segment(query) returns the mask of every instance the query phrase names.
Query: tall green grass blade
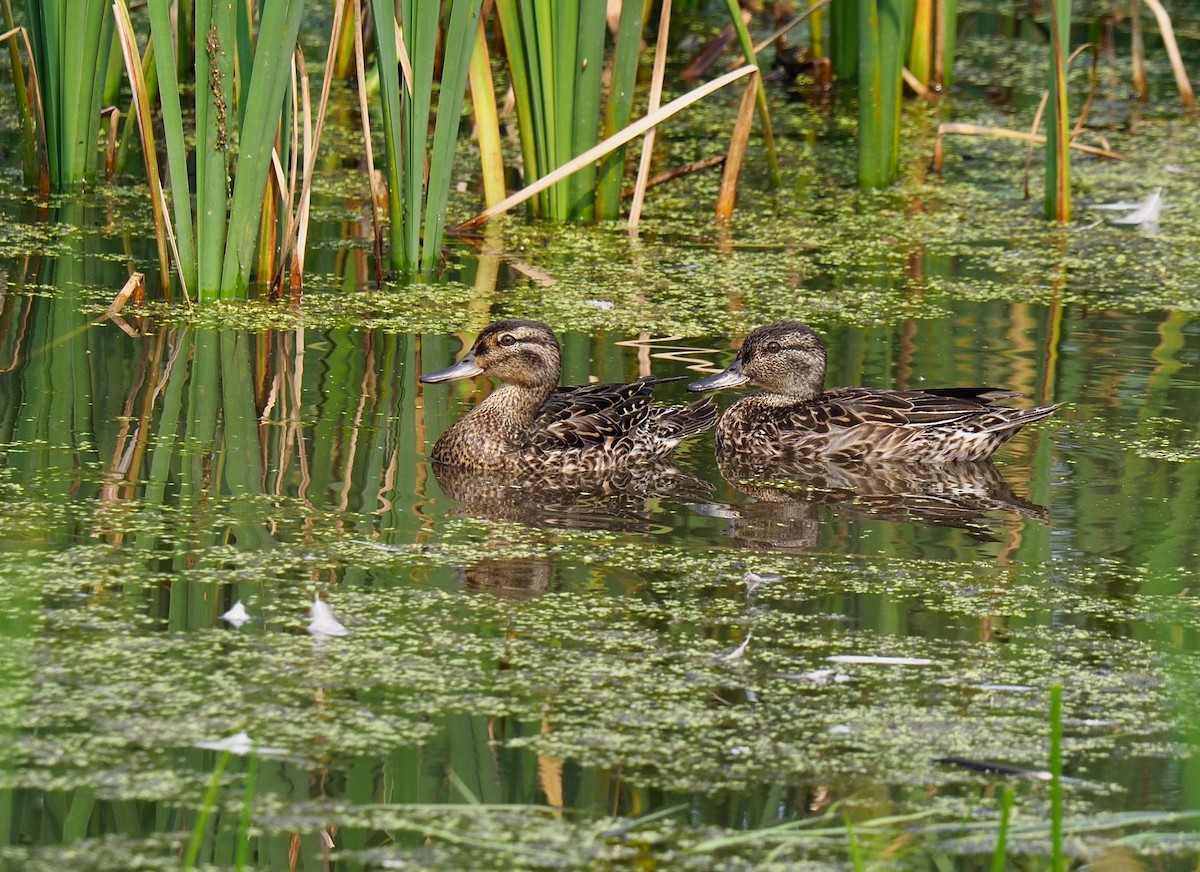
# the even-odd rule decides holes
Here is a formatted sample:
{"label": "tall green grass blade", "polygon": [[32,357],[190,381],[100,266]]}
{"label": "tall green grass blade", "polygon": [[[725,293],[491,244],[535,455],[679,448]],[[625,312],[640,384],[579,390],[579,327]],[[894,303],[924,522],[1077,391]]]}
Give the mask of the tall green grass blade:
{"label": "tall green grass blade", "polygon": [[[580,12],[574,74],[574,96],[570,132],[572,147],[571,157],[595,145],[598,140],[601,109],[601,91],[604,61],[605,37],[607,33],[606,4],[584,1]],[[568,216],[573,220],[591,220],[595,213],[596,166],[590,165],[571,177],[567,188]]]}
{"label": "tall green grass blade", "polygon": [[233,78],[232,48],[234,37],[234,12],[230,6],[217,0],[200,0],[195,7],[196,43],[195,77],[196,91],[196,244],[197,268],[196,285],[198,298],[203,302],[219,299],[227,227],[228,167],[228,150],[230,146]]}
{"label": "tall green grass blade", "polygon": [[221,777],[230,759],[231,755],[229,751],[223,751],[218,758],[214,771],[198,812],[196,821],[183,862],[183,869],[188,870],[196,867],[208,820],[216,804],[221,782]]}
{"label": "tall green grass blade", "polygon": [[853,828],[852,822],[847,812],[843,811],[843,818],[851,863],[853,869],[857,872],[865,872],[865,866],[860,847]]}
{"label": "tall green grass blade", "polygon": [[[622,5],[613,56],[610,92],[603,129],[606,140],[628,126],[631,115],[641,44],[643,24],[650,0],[627,0]],[[619,213],[625,166],[625,150],[622,146],[605,155],[600,162],[596,192],[596,220],[615,219]]]}
{"label": "tall green grass blade", "polygon": [[1050,743],[1049,766],[1051,774],[1050,791],[1050,811],[1052,866],[1053,872],[1065,872],[1066,864],[1063,846],[1063,797],[1062,788],[1063,742],[1063,688],[1059,683],[1050,687],[1049,735]]}
{"label": "tall green grass blade", "polygon": [[913,16],[914,0],[858,0],[859,20],[859,185],[864,188],[884,187],[896,180],[899,164],[899,143],[903,64]]}
{"label": "tall green grass blade", "polygon": [[[192,218],[191,193],[188,172],[187,143],[184,131],[178,72],[173,51],[155,52],[154,58],[160,84],[159,95],[170,184],[179,272],[185,287],[196,288],[196,252]],[[172,46],[173,38],[169,0],[150,0],[147,4],[152,39],[160,45]]]}
{"label": "tall green grass blade", "polygon": [[113,21],[108,0],[27,0],[26,9],[33,59],[41,89],[50,182],[55,189],[64,190],[89,180],[95,170],[100,105],[112,43]]}
{"label": "tall green grass blade", "polygon": [[[539,160],[536,144],[540,139],[535,132],[532,90],[533,86],[529,72],[529,61],[523,36],[517,0],[496,0],[495,7],[504,40],[510,78],[515,98],[518,129],[526,178],[527,182],[537,178],[545,167]],[[538,214],[538,200],[531,204],[534,214]]]}
{"label": "tall green grass blade", "polygon": [[426,0],[405,0],[400,4],[402,37],[412,66],[412,89],[402,93],[402,148],[400,152],[405,174],[402,185],[405,219],[405,261],[411,267],[419,264],[425,167],[425,146],[432,103],[434,71],[440,4]]}
{"label": "tall green grass blade", "polygon": [[909,46],[908,69],[921,84],[928,87],[933,77],[932,51],[935,38],[935,0],[916,0],[912,39]]}
{"label": "tall green grass blade", "polygon": [[830,4],[830,55],[836,77],[840,80],[849,81],[859,77],[860,29],[860,6],[846,0]]}
{"label": "tall green grass blade", "polygon": [[[821,58],[826,56],[825,50],[824,25],[826,14],[818,7],[815,11],[811,12],[809,17],[810,43],[813,58]],[[810,8],[816,5],[820,0],[807,0]]]}
{"label": "tall green grass blade", "polygon": [[1069,143],[1070,139],[1068,95],[1066,82],[1071,14],[1070,0],[1052,0],[1051,8],[1052,52],[1049,95],[1050,112],[1047,121],[1047,133],[1044,188],[1044,209],[1046,217],[1061,223],[1069,222],[1071,215],[1070,163]]}
{"label": "tall green grass blade", "polygon": [[[551,95],[552,87],[547,80],[547,56],[553,47],[540,43],[536,18],[538,0],[518,0],[518,15],[520,38],[524,44],[530,92],[529,106],[531,114],[531,127],[538,171],[534,176],[527,171],[526,183],[542,177],[554,168],[554,145]],[[554,217],[554,191],[549,187],[534,202],[534,214],[547,217]]]}
{"label": "tall green grass blade", "polygon": [[991,872],[1005,872],[1007,858],[1007,841],[1014,798],[1014,791],[1011,785],[1005,785],[1000,798],[1000,815],[995,846],[992,857]]}
{"label": "tall green grass blade", "polygon": [[[550,28],[553,47],[554,120],[555,152],[554,166],[560,166],[567,162],[580,150],[573,140],[576,92],[577,62],[581,2],[560,2],[555,6]],[[556,207],[556,219],[565,220],[571,216],[570,184],[569,180],[555,187]]]}
{"label": "tall green grass blade", "polygon": [[461,106],[474,48],[482,0],[450,0],[449,15],[443,42],[443,61],[439,92],[437,117],[430,155],[424,226],[425,238],[421,256],[421,270],[431,271],[438,264],[446,217],[445,213],[451,184],[454,153],[461,122]]}
{"label": "tall green grass blade", "polygon": [[[535,56],[538,62],[542,90],[541,98],[543,125],[548,158],[547,168],[556,168],[570,159],[569,144],[565,139],[566,119],[559,115],[559,93],[567,84],[558,80],[562,73],[557,60],[566,50],[565,45],[559,46],[555,23],[561,16],[572,16],[573,3],[556,0],[532,0],[533,22],[537,50]],[[556,184],[547,191],[551,217],[558,222],[566,219],[566,184]],[[570,54],[575,50],[572,43]]]}
{"label": "tall green grass blade", "polygon": [[271,37],[258,40],[245,112],[247,123],[241,132],[237,173],[230,209],[228,234],[232,243],[226,246],[220,292],[227,297],[245,297],[258,239],[258,221],[263,194],[271,164],[271,151],[278,129],[280,112],[289,83],[289,69],[297,42],[304,0],[276,0],[263,6],[259,31]]}
{"label": "tall green grass blade", "polygon": [[858,64],[859,96],[858,129],[858,178],[860,187],[866,188],[881,187],[887,184],[884,150],[885,146],[883,84],[881,62],[882,51],[877,0],[858,0],[859,59]]}
{"label": "tall green grass blade", "polygon": [[376,36],[375,42],[377,66],[379,77],[385,153],[388,157],[384,165],[387,188],[390,193],[388,200],[391,268],[403,270],[415,266],[415,261],[405,261],[406,249],[402,241],[405,237],[405,215],[401,185],[402,167],[400,159],[403,138],[402,134],[401,95],[403,85],[400,79],[399,62],[394,36],[395,28],[395,12],[392,0],[369,0],[371,17]]}

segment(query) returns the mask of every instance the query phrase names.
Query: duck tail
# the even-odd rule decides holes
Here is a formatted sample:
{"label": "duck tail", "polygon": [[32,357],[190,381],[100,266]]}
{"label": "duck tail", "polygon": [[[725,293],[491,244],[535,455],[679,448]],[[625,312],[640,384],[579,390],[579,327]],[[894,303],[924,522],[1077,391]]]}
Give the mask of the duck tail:
{"label": "duck tail", "polygon": [[655,433],[656,439],[665,445],[668,451],[685,439],[711,428],[717,421],[717,407],[713,398],[707,397],[684,406],[663,407],[656,422]]}
{"label": "duck tail", "polygon": [[1058,403],[1053,405],[1028,409],[1003,409],[1003,416],[983,427],[984,432],[1001,433],[1006,432],[1010,435],[1015,434],[1020,428],[1048,417],[1061,408],[1062,404]]}

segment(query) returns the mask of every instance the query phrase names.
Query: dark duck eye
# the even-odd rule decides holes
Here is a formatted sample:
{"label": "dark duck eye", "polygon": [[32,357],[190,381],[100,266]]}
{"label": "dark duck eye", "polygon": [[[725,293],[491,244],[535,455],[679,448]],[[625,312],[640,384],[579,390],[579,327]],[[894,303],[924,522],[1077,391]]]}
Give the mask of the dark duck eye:
{"label": "dark duck eye", "polygon": [[516,344],[517,340],[515,336],[511,334],[502,334],[497,342],[504,347],[510,347],[515,344]]}
{"label": "dark duck eye", "polygon": [[775,341],[772,341],[767,344],[765,349],[767,353],[772,354],[778,354],[781,350],[781,346],[779,342]]}

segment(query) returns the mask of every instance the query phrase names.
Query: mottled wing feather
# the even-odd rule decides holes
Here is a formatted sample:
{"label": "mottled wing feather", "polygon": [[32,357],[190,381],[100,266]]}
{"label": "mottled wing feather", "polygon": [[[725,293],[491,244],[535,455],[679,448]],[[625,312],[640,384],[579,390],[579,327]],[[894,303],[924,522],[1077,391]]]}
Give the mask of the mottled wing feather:
{"label": "mottled wing feather", "polygon": [[654,379],[643,379],[634,383],[621,385],[609,384],[560,389],[554,392],[543,407],[530,432],[530,446],[545,451],[588,448],[614,443],[647,418]]}

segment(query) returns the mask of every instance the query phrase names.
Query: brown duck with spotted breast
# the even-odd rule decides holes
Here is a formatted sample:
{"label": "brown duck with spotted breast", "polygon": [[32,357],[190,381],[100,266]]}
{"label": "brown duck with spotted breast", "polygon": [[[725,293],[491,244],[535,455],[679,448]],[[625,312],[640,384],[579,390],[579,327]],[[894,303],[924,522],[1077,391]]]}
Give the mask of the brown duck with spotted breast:
{"label": "brown duck with spotted breast", "polygon": [[429,385],[488,373],[502,383],[476,407],[461,418],[435,442],[432,460],[482,471],[576,473],[603,471],[665,457],[684,439],[711,427],[716,422],[716,406],[708,399],[683,406],[653,406],[652,387],[664,380],[648,377],[629,384],[606,384],[556,388],[561,372],[561,347],[551,328],[540,322],[508,318],[491,324],[480,333],[470,351],[451,367],[421,376],[420,381]]}
{"label": "brown duck with spotted breast", "polygon": [[752,383],[763,391],[737,401],[722,415],[717,428],[717,450],[760,459],[768,465],[816,457],[841,463],[977,461],[990,457],[1023,426],[1050,416],[1060,405],[1020,409],[994,405],[994,401],[1020,396],[1015,392],[978,387],[897,391],[855,387],[825,390],[826,350],[817,332],[800,322],[784,321],[757,328],[746,339],[732,365],[723,372],[689,385],[689,390],[701,391]]}

